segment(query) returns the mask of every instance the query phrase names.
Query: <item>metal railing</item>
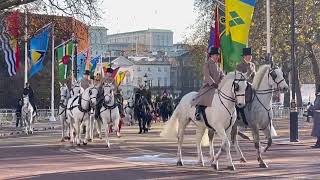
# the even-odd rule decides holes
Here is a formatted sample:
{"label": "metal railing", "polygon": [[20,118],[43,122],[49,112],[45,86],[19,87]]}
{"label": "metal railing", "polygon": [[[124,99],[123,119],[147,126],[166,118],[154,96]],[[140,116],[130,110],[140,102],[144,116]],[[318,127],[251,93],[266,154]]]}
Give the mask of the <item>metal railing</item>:
{"label": "metal railing", "polygon": [[[289,118],[290,114],[290,108],[278,107],[274,107],[272,108],[273,114],[273,118],[276,119],[280,119]],[[306,109],[305,107],[299,107],[301,108],[297,108],[298,112],[298,117],[299,119],[303,119],[304,116],[302,115],[305,113]]]}
{"label": "metal railing", "polygon": [[[16,110],[14,109],[0,109],[0,122],[16,121]],[[49,109],[38,109],[37,112],[38,113],[36,118],[39,120],[44,121],[49,120],[49,119],[51,115],[51,110]],[[57,117],[58,113],[58,112],[57,108],[54,113],[54,116]]]}

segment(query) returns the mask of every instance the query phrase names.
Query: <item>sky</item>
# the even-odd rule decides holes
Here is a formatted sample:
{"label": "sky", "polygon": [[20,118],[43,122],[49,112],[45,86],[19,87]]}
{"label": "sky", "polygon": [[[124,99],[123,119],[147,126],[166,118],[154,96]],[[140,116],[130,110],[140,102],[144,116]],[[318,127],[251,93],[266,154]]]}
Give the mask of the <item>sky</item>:
{"label": "sky", "polygon": [[102,20],[98,24],[104,26],[109,29],[108,34],[111,34],[125,32],[140,30],[145,30],[149,28],[162,29],[168,29],[174,31],[174,43],[181,42],[184,40],[185,35],[191,32],[189,27],[195,23],[196,15],[193,6],[194,0],[104,0],[101,8],[103,12]]}

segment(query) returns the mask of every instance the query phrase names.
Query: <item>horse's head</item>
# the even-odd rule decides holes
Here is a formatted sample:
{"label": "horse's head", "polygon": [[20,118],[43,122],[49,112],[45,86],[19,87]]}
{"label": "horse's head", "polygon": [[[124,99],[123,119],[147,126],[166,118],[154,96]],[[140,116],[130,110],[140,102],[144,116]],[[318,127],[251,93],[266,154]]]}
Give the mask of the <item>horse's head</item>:
{"label": "horse's head", "polygon": [[27,95],[23,95],[23,105],[26,105],[26,107],[29,103],[29,96]]}
{"label": "horse's head", "polygon": [[73,84],[72,88],[71,92],[72,90],[72,95],[75,96],[79,95],[81,93],[82,89],[79,82],[75,81]]}
{"label": "horse's head", "polygon": [[96,107],[95,106],[97,102],[98,90],[94,85],[90,85],[88,88],[90,101],[92,107]]}
{"label": "horse's head", "polygon": [[67,98],[68,100],[69,92],[68,88],[66,84],[62,84],[64,85],[61,85],[60,89],[60,93],[61,101],[65,101]]}
{"label": "horse's head", "polygon": [[109,104],[114,98],[113,89],[112,85],[107,83],[107,85],[106,83],[103,87],[104,93],[104,99],[105,103]]}
{"label": "horse's head", "polygon": [[239,72],[235,72],[235,79],[233,80],[232,87],[233,93],[234,91],[235,100],[237,107],[241,107],[240,108],[245,106],[245,92],[248,85],[246,78],[243,74]]}
{"label": "horse's head", "polygon": [[282,70],[277,66],[271,66],[269,70],[268,79],[269,85],[274,89],[278,89],[282,91],[286,91],[290,88],[289,87],[284,78],[284,76]]}

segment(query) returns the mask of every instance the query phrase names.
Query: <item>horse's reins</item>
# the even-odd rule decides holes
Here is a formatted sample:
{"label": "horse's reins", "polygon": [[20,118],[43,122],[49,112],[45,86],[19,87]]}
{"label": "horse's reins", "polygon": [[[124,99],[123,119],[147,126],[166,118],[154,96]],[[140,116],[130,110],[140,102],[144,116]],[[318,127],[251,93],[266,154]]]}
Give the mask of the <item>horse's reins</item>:
{"label": "horse's reins", "polygon": [[[110,94],[111,92],[110,96],[109,94],[104,95],[103,103],[103,107],[106,108],[102,111],[100,111],[100,113],[105,112],[103,111],[109,110],[110,121],[112,122],[112,118],[111,113],[112,110],[117,107],[115,102],[114,101],[113,105],[110,106],[106,103],[105,98],[106,96],[110,98],[111,100],[113,96],[113,98],[114,98],[111,91],[113,90],[110,90]],[[110,87],[112,86],[108,86],[106,87]]]}
{"label": "horse's reins", "polygon": [[[268,119],[269,121],[268,125],[264,128],[259,130],[265,130],[269,125],[271,128],[271,121],[270,112],[272,108],[271,106],[268,110],[265,106],[260,100],[258,96],[256,95],[263,95],[270,94],[277,91],[277,89],[270,88],[272,89],[260,90],[256,90],[255,89],[253,100],[255,96],[256,97],[258,101],[265,110],[266,110],[268,114]],[[284,81],[286,80],[283,78],[278,82],[276,82],[276,77],[272,77],[271,73],[273,73],[275,69],[270,70],[272,71],[269,70],[268,77],[268,81],[271,75],[273,81],[277,84],[277,88],[279,88],[279,84],[283,82]]]}

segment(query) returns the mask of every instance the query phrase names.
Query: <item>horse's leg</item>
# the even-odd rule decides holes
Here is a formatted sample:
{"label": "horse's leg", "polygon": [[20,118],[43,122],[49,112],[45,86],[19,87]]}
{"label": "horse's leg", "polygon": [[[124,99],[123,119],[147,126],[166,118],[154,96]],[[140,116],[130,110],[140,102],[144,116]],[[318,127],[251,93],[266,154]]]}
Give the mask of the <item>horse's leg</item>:
{"label": "horse's leg", "polygon": [[109,136],[109,132],[110,133],[108,124],[107,120],[104,120],[105,128],[105,140],[107,148],[110,148]]}
{"label": "horse's leg", "polygon": [[254,144],[257,151],[257,161],[259,162],[259,166],[262,168],[266,168],[268,167],[264,162],[261,155],[260,139],[259,136],[259,129],[256,127],[252,127],[251,130],[252,128],[252,132]]}
{"label": "horse's leg", "polygon": [[229,132],[226,132],[223,127],[221,128],[216,128],[216,130],[217,134],[221,137],[222,141],[222,144],[216,156],[215,157],[215,161],[213,165],[216,170],[218,170],[219,169],[217,165],[218,165],[218,161],[220,157],[223,150],[225,150],[227,154],[227,158],[229,162],[229,164],[228,169],[233,170],[235,170],[234,164],[233,164],[231,155],[230,150],[230,143],[227,135],[228,133],[230,137],[231,131],[230,129]]}
{"label": "horse's leg", "polygon": [[62,133],[61,142],[64,142],[65,135],[64,130],[65,132],[65,117],[64,119],[63,114],[61,114],[60,117],[59,116],[62,126]]}
{"label": "horse's leg", "polygon": [[140,115],[136,118],[138,118],[139,127],[140,131],[139,129],[139,133],[140,135],[143,131],[142,127],[143,129],[143,121],[141,116]]}
{"label": "horse's leg", "polygon": [[101,128],[102,124],[102,120],[96,120],[97,125],[96,123],[97,127],[97,132],[99,136],[99,139],[102,139],[102,132]]}
{"label": "horse's leg", "polygon": [[213,166],[212,162],[213,163],[215,159],[214,154],[214,147],[213,143],[215,132],[214,130],[210,129],[208,131],[209,142],[210,154],[210,162],[212,166]]}
{"label": "horse's leg", "polygon": [[177,157],[177,166],[183,166],[182,155],[182,146],[184,138],[184,133],[185,129],[189,122],[190,121],[186,118],[183,118],[179,119],[178,132],[177,140],[178,144]]}
{"label": "horse's leg", "polygon": [[81,142],[80,138],[81,136],[81,127],[82,127],[79,119],[76,119],[74,120],[75,124],[75,144],[76,142],[77,146],[80,146]]}
{"label": "horse's leg", "polygon": [[33,113],[32,111],[30,118],[30,127],[29,125],[30,130],[30,134],[33,134]]}
{"label": "horse's leg", "polygon": [[244,157],[239,145],[237,136],[238,132],[238,127],[239,126],[235,125],[232,127],[231,134],[231,141],[236,150],[238,156],[240,156],[240,162],[243,163],[247,162],[245,158],[246,157]]}
{"label": "horse's leg", "polygon": [[265,152],[271,147],[272,143],[272,139],[270,126],[269,126],[263,131],[264,133],[264,134],[268,140],[268,144],[267,145],[264,149],[264,153]]}
{"label": "horse's leg", "polygon": [[87,145],[88,141],[89,141],[91,128],[90,123],[90,118],[89,116],[88,120],[87,120],[83,123],[86,124],[86,129],[85,138],[83,142],[83,145]]}
{"label": "horse's leg", "polygon": [[203,157],[201,145],[202,138],[205,132],[206,128],[201,126],[202,125],[198,126],[197,130],[196,131],[196,140],[197,150],[198,156],[198,160],[197,164],[201,166],[204,166]]}

